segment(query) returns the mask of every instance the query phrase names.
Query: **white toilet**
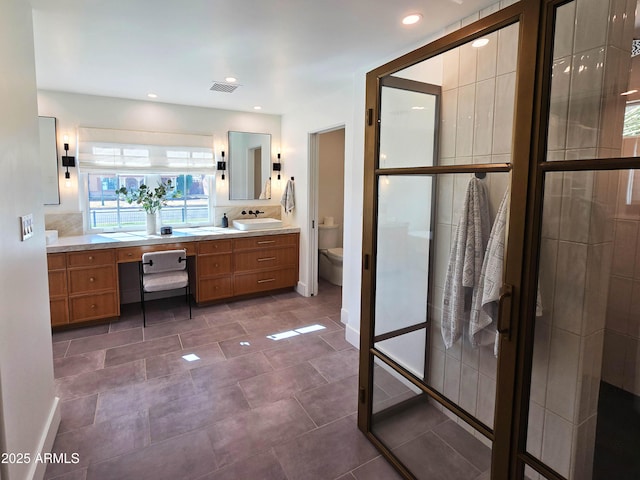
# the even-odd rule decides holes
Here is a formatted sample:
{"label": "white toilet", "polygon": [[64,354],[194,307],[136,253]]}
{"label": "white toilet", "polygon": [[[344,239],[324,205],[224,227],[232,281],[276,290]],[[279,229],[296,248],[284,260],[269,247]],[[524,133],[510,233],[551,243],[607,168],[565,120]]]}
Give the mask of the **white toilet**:
{"label": "white toilet", "polygon": [[318,237],[319,259],[319,276],[324,279],[335,285],[341,286],[343,273],[343,248],[338,246],[340,243],[340,229],[338,224],[319,224]]}

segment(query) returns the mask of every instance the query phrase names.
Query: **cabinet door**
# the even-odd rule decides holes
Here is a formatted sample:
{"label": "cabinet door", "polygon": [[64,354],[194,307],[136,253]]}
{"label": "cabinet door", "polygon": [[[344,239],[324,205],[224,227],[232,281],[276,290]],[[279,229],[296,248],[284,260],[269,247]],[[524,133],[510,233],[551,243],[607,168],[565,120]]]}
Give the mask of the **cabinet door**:
{"label": "cabinet door", "polygon": [[50,307],[51,325],[54,326],[65,325],[69,323],[69,315],[68,302],[67,297],[61,297],[61,298],[50,299]]}

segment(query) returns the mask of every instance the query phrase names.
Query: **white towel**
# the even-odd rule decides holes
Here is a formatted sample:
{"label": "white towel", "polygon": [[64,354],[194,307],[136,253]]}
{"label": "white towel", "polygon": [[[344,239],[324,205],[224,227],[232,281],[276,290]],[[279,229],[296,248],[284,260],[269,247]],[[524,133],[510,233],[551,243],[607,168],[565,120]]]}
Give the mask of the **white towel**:
{"label": "white towel", "polygon": [[295,198],[294,185],[293,180],[288,180],[281,199],[281,204],[287,214],[291,213],[295,207]]}
{"label": "white towel", "polygon": [[443,312],[441,331],[446,348],[450,348],[461,336],[465,325],[469,323],[470,317],[472,294],[474,287],[478,284],[485,251],[490,231],[490,220],[486,187],[482,181],[473,176],[468,185],[462,213],[459,219],[454,241],[452,245],[444,289]]}
{"label": "white towel", "polygon": [[472,307],[469,331],[469,337],[471,344],[475,346],[494,343],[494,354],[497,355],[499,337],[497,333],[498,307],[500,292],[503,283],[504,255],[506,235],[506,227],[508,219],[510,193],[508,188],[500,204],[489,238],[480,276],[478,287],[473,291]]}
{"label": "white towel", "polygon": [[271,197],[271,180],[269,177],[265,182],[261,193],[259,197],[259,199],[270,199]]}

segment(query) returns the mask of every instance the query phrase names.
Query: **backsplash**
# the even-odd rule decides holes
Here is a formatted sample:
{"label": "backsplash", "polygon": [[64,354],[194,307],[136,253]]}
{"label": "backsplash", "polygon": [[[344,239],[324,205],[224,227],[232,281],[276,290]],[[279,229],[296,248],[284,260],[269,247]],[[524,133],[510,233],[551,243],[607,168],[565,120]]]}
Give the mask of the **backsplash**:
{"label": "backsplash", "polygon": [[222,225],[223,214],[226,213],[230,226],[233,219],[248,218],[254,218],[254,216],[247,214],[242,216],[242,211],[257,210],[264,213],[257,215],[261,218],[272,218],[281,219],[281,211],[282,209],[280,205],[246,205],[242,206],[214,207],[212,212],[213,220],[213,225],[218,227]]}
{"label": "backsplash", "polygon": [[49,214],[45,214],[45,230],[57,230],[59,238],[60,237],[79,235],[83,235],[83,215],[80,211],[76,213]]}

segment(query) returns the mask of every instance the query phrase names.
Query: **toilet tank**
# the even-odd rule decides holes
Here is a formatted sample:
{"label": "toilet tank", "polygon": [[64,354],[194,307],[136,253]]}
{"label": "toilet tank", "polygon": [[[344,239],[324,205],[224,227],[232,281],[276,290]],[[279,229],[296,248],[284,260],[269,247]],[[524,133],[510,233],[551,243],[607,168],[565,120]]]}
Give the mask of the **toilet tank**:
{"label": "toilet tank", "polygon": [[339,246],[339,225],[335,224],[331,225],[319,224],[318,227],[318,249],[320,250],[332,248]]}

